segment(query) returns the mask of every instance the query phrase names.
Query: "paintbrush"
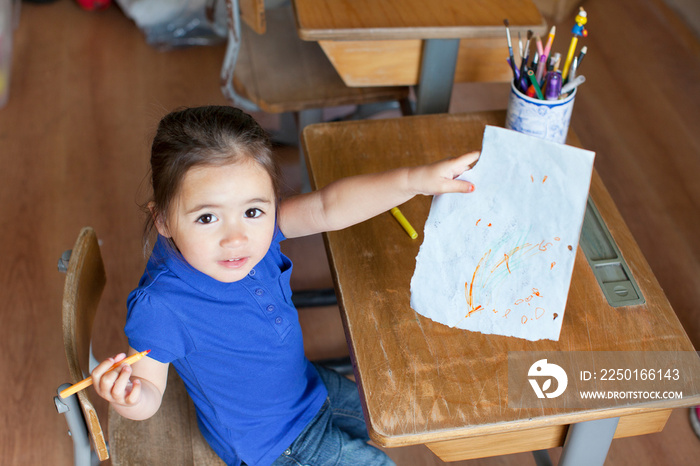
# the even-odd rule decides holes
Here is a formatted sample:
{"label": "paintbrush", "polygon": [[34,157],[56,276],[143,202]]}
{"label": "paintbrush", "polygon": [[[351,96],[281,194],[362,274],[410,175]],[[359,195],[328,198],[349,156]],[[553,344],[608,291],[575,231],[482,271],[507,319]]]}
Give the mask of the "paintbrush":
{"label": "paintbrush", "polygon": [[533,36],[533,31],[528,29],[527,34],[527,38],[525,47],[524,51],[521,55],[521,68],[527,64],[529,59],[530,51],[530,46],[531,40]]}
{"label": "paintbrush", "polygon": [[530,85],[527,73],[528,69],[528,65],[530,53],[530,48],[531,40],[533,36],[533,31],[528,29],[527,34],[527,38],[524,50],[521,50],[520,79],[519,78],[520,88],[523,93],[526,93]]}
{"label": "paintbrush", "polygon": [[512,71],[514,79],[518,80],[517,79],[517,75],[515,63],[513,53],[511,38],[509,27],[509,23],[508,19],[504,19],[503,21],[506,28],[506,33],[509,55],[509,61]]}

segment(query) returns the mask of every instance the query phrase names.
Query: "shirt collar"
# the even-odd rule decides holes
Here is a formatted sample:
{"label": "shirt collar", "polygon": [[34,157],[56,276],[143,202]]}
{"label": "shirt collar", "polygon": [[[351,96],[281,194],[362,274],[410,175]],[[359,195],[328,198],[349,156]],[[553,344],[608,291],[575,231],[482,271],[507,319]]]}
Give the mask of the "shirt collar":
{"label": "shirt collar", "polygon": [[190,265],[168,239],[159,234],[150,259],[153,266],[164,266],[172,272],[185,283],[198,291],[214,298],[218,298],[241,286],[249,283],[253,279],[250,274],[241,280],[231,283],[227,283],[221,282],[199,271]]}

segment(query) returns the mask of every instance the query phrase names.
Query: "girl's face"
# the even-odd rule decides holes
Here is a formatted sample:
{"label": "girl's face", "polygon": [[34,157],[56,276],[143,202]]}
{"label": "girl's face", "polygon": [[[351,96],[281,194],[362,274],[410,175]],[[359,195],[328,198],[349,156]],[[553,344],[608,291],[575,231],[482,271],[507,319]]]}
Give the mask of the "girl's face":
{"label": "girl's face", "polygon": [[231,283],[243,279],[266,254],[270,246],[274,232],[276,209],[272,182],[266,170],[248,158],[240,162],[219,166],[206,166],[194,167],[187,172],[169,211],[166,223],[156,220],[156,227],[161,235],[171,238],[187,262],[197,270],[221,282]]}

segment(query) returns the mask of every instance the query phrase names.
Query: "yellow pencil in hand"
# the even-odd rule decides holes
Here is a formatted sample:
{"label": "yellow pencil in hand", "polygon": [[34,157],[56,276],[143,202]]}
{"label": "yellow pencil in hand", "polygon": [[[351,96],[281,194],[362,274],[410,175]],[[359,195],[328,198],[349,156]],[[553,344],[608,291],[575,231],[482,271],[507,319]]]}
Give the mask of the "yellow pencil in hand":
{"label": "yellow pencil in hand", "polygon": [[[91,376],[83,380],[70,386],[59,393],[61,398],[65,398],[74,394],[94,384]],[[107,372],[109,372],[125,364],[131,365],[138,361],[147,355],[151,351],[150,349],[130,356],[114,364]]]}

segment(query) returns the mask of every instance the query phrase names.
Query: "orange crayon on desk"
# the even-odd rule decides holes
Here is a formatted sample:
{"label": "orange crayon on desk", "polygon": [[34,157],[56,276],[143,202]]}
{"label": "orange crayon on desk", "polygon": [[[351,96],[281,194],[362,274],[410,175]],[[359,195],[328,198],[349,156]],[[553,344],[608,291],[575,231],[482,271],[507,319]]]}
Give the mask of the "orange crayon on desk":
{"label": "orange crayon on desk", "polygon": [[390,210],[391,213],[396,219],[406,232],[412,239],[416,239],[418,237],[418,233],[416,231],[401,212],[396,206]]}
{"label": "orange crayon on desk", "polygon": [[[74,394],[94,384],[91,376],[61,391],[59,394],[61,398],[65,398]],[[114,370],[124,364],[132,365],[147,355],[152,350],[148,350],[134,354],[114,364],[107,372]]]}

